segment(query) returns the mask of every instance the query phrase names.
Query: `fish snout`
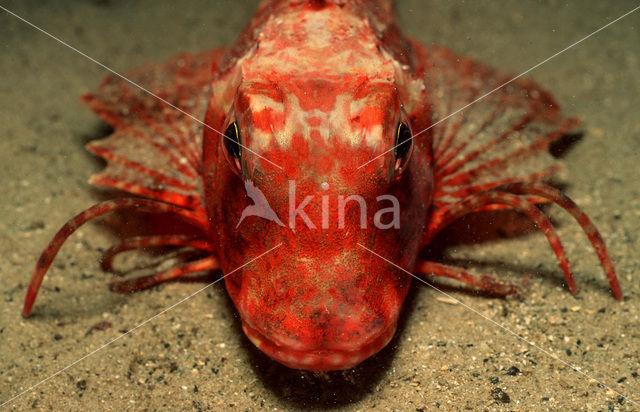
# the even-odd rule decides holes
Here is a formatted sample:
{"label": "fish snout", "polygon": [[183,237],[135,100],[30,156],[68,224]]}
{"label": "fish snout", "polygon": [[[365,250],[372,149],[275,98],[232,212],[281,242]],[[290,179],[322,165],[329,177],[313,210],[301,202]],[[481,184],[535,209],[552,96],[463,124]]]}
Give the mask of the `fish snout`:
{"label": "fish snout", "polygon": [[251,341],[268,356],[292,368],[311,370],[335,370],[351,368],[381,350],[391,339],[395,331],[401,307],[410,283],[410,277],[400,275],[386,267],[380,271],[370,267],[367,272],[350,273],[346,270],[326,270],[317,262],[308,262],[305,268],[294,270],[273,272],[268,276],[245,274],[237,288],[231,294],[240,314],[243,329]]}

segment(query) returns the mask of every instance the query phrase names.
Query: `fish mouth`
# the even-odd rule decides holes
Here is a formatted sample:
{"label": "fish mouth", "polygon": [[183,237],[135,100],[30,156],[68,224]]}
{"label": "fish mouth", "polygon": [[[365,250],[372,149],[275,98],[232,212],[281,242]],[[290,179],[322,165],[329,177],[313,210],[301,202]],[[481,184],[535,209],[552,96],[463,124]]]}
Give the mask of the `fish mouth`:
{"label": "fish mouth", "polygon": [[242,328],[251,342],[263,352],[276,361],[290,368],[315,371],[342,370],[352,368],[379,351],[389,343],[396,330],[396,322],[392,323],[375,338],[356,350],[349,351],[345,350],[325,349],[302,351],[291,348],[273,341],[243,321]]}

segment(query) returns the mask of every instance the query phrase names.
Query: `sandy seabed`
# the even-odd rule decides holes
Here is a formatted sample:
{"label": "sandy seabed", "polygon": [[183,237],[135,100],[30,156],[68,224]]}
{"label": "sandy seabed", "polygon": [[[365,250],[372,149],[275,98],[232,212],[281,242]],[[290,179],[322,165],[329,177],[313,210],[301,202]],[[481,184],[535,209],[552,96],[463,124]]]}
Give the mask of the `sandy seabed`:
{"label": "sandy seabed", "polygon": [[[632,410],[634,404],[430,289],[414,285],[398,333],[387,349],[353,370],[325,375],[290,370],[266,358],[243,336],[236,314],[222,286],[218,284],[10,402],[8,409],[77,410],[154,410],[285,409],[398,410]],[[118,220],[85,226],[68,241],[45,280],[32,317],[24,320],[20,313],[26,287],[37,256],[62,222],[106,196],[85,181],[103,165],[82,148],[86,142],[104,136],[108,128],[77,99],[80,94],[94,89],[106,72],[99,66],[5,13],[0,11],[0,180],[3,193],[0,204],[0,403],[7,400],[202,287],[204,283],[175,283],[127,296],[110,293],[106,286],[111,277],[99,270],[99,254],[117,239]],[[640,15],[638,11],[536,69],[530,75],[553,93],[567,113],[584,119],[583,136],[564,157],[566,191],[591,217],[605,236],[626,297],[621,303],[613,299],[591,246],[570,217],[555,208],[550,209],[573,264],[580,292],[573,297],[563,285],[563,276],[543,235],[536,234],[469,245],[453,245],[445,252],[449,259],[462,260],[467,267],[516,282],[528,274],[529,290],[519,299],[500,300],[453,289],[455,297],[636,402],[640,402],[640,295],[638,238],[640,201],[637,171],[640,165],[640,48]],[[193,52],[231,44],[252,15],[257,2],[210,1],[178,2],[98,0],[90,1],[0,1],[2,5],[121,73],[148,61],[162,61],[180,52]],[[440,44],[510,72],[520,73],[635,7],[636,1],[450,2],[400,1],[396,7],[406,32],[426,43]],[[134,266],[148,258],[133,254],[127,262]]]}

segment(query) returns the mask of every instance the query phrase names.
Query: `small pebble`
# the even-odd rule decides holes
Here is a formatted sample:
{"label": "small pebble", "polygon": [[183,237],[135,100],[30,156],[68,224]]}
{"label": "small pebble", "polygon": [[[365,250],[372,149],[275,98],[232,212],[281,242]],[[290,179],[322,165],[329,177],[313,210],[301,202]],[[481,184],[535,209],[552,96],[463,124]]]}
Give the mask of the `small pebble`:
{"label": "small pebble", "polygon": [[494,388],[491,392],[492,398],[497,401],[503,403],[509,403],[510,399],[509,395],[500,388]]}
{"label": "small pebble", "polygon": [[76,387],[81,390],[85,390],[87,386],[86,380],[81,380],[76,383]]}
{"label": "small pebble", "polygon": [[512,366],[507,370],[506,374],[512,376],[514,376],[520,373],[521,372],[518,367]]}
{"label": "small pebble", "polygon": [[103,331],[112,327],[112,325],[111,323],[106,321],[102,321],[95,324],[92,328],[94,330],[96,330]]}

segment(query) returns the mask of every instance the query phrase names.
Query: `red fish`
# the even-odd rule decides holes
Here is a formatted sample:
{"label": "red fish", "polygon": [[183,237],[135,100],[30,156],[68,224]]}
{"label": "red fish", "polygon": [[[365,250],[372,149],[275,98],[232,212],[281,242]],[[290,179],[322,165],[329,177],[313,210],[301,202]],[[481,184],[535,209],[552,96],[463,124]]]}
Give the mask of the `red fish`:
{"label": "red fish", "polygon": [[[203,250],[203,257],[142,278],[114,283],[111,289],[130,293],[192,272],[220,270],[248,338],[268,356],[294,369],[330,370],[351,368],[382,349],[392,337],[412,278],[397,267],[421,273],[449,277],[501,296],[516,293],[516,287],[454,267],[419,259],[419,253],[432,242],[436,234],[462,216],[483,210],[511,209],[529,216],[547,237],[559,261],[572,294],[577,290],[561,243],[552,225],[536,204],[557,203],[575,217],[596,250],[616,298],[623,297],[603,239],[587,216],[566,195],[543,183],[562,166],[548,151],[549,145],[579,125],[579,119],[563,116],[551,94],[529,79],[517,79],[440,47],[424,46],[401,34],[389,0],[264,0],[234,46],[197,55],[180,55],[165,63],[147,65],[126,75],[142,89],[116,76],[108,76],[95,92],[82,97],[87,105],[116,129],[110,137],[88,144],[88,150],[108,160],[107,168],[91,178],[91,183],[116,188],[137,196],[100,203],[72,219],[60,230],[39,258],[28,290],[23,313],[29,315],[44,276],[60,247],[77,227],[104,214],[125,209],[179,216],[198,230],[166,236],[128,238],[104,253],[103,264],[108,269],[114,256],[123,251],[152,246],[180,246]],[[390,265],[371,251],[398,265]]]}

